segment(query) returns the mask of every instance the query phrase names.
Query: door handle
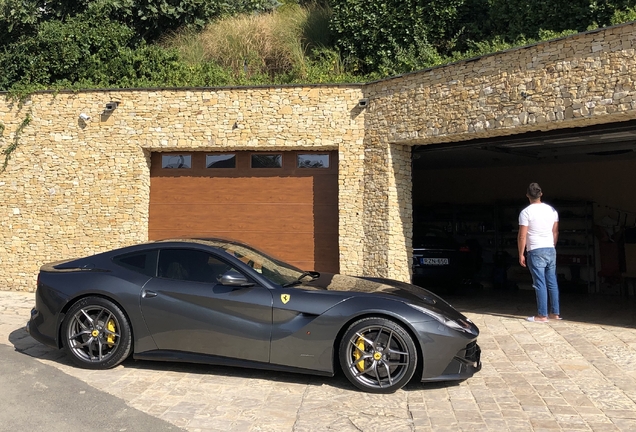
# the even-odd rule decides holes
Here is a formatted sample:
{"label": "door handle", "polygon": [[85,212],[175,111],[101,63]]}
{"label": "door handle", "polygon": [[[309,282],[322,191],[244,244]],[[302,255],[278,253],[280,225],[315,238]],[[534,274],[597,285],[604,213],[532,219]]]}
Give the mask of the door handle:
{"label": "door handle", "polygon": [[158,294],[156,292],[147,290],[143,290],[142,294],[142,298],[147,298],[156,297]]}

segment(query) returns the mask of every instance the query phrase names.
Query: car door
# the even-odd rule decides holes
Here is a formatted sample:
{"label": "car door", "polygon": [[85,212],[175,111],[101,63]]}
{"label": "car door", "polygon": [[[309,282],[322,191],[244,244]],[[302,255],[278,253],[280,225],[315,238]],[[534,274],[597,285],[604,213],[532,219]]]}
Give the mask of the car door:
{"label": "car door", "polygon": [[225,286],[217,282],[221,275],[235,268],[217,255],[206,251],[194,249],[161,249],[158,258],[157,276],[149,281],[142,290],[140,302],[144,319],[158,349],[191,352],[253,361],[268,362],[272,323],[272,295],[268,289],[257,284],[247,287]]}

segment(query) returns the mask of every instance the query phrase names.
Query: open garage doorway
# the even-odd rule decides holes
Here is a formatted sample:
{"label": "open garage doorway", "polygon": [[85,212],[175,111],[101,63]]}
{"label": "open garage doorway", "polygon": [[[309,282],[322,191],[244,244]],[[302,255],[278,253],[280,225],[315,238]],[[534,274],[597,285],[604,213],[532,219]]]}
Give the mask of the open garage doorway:
{"label": "open garage doorway", "polygon": [[445,267],[467,287],[480,287],[503,290],[532,290],[529,271],[519,265],[517,252],[518,214],[528,203],[524,193],[529,183],[538,182],[544,190],[544,201],[557,209],[560,216],[560,234],[557,246],[558,260],[557,274],[562,292],[634,295],[634,281],[636,271],[636,120],[603,125],[514,135],[492,139],[483,139],[450,144],[421,146],[413,148],[413,210],[414,282],[426,281],[432,273],[443,278]]}

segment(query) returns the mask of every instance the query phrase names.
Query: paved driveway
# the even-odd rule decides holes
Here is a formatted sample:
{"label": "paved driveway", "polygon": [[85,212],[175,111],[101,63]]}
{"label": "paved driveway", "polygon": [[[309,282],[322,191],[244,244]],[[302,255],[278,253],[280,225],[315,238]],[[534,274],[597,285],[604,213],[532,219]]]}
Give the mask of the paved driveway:
{"label": "paved driveway", "polygon": [[577,297],[563,296],[562,311],[565,320],[541,324],[523,321],[534,312],[533,292],[485,293],[448,299],[480,326],[483,368],[475,377],[455,385],[412,383],[393,395],[372,395],[355,391],[344,377],[326,378],[282,373],[185,364],[126,361],[123,365],[108,371],[88,371],[72,367],[60,352],[42,346],[27,335],[23,328],[33,304],[33,294],[0,291],[0,342],[82,381],[92,387],[120,398],[131,407],[190,431],[405,431],[636,431],[636,307],[633,301],[619,298]]}

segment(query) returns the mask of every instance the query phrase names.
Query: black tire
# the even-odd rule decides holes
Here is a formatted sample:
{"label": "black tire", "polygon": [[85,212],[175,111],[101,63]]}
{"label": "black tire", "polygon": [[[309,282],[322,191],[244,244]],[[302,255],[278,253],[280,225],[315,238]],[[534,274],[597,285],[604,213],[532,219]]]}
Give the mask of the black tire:
{"label": "black tire", "polygon": [[359,389],[372,393],[393,393],[408,383],[412,378],[417,366],[417,351],[413,340],[409,333],[400,325],[393,321],[383,318],[371,317],[357,320],[346,331],[340,343],[339,352],[339,360],[341,368],[350,382]]}
{"label": "black tire", "polygon": [[115,367],[128,357],[132,348],[132,338],[130,324],[122,310],[111,301],[100,297],[86,297],[72,305],[66,314],[62,324],[61,335],[63,346],[66,353],[77,366],[89,369],[107,369]]}

